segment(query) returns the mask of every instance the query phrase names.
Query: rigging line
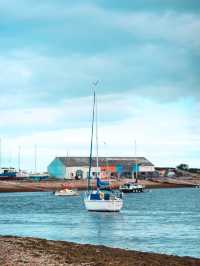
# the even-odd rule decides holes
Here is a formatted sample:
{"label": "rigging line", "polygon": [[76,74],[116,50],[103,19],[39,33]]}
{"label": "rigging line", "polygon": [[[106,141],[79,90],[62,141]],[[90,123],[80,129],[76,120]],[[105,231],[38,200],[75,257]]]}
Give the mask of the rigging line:
{"label": "rigging line", "polygon": [[94,93],[93,105],[92,116],[92,121],[91,136],[90,151],[89,163],[89,167],[88,182],[88,190],[92,189],[91,188],[91,181],[90,183],[91,178],[91,174],[92,160],[92,153],[93,143],[93,139],[94,123],[95,107],[95,90]]}

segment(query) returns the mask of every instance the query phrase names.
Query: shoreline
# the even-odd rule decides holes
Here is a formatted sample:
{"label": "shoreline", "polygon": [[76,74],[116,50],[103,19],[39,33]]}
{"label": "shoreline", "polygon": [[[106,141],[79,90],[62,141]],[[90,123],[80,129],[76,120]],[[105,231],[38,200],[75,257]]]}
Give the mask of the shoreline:
{"label": "shoreline", "polygon": [[28,237],[6,236],[0,236],[0,265],[18,265],[16,266],[25,265],[66,265],[77,266],[81,265],[88,266],[101,266],[105,265],[116,266],[131,266],[135,265],[142,266],[140,265],[148,266],[152,265],[161,266],[169,265],[180,266],[184,266],[188,265],[195,266],[200,265],[200,258],[182,257],[171,255],[162,254],[129,250],[117,248],[113,248],[100,245],[81,244],[64,241],[57,241]]}
{"label": "shoreline", "polygon": [[[43,192],[41,191],[52,192],[61,189],[63,184],[67,185],[68,187],[72,189],[85,190],[87,189],[87,181],[85,180],[67,180],[69,181],[64,180],[54,181],[55,180],[49,181],[38,181],[40,182],[32,181],[1,181],[0,179],[0,193],[13,192]],[[194,181],[188,180],[180,180],[169,179],[165,180],[152,180],[154,181],[146,180],[139,180],[138,183],[144,185],[147,189],[162,188],[175,188],[190,187],[194,187],[195,185]],[[114,189],[118,189],[121,184],[132,181],[129,179],[123,179],[121,180],[112,180],[111,183],[111,188]],[[93,181],[93,186],[95,189],[95,181]],[[196,185],[200,181],[196,181],[195,179]]]}

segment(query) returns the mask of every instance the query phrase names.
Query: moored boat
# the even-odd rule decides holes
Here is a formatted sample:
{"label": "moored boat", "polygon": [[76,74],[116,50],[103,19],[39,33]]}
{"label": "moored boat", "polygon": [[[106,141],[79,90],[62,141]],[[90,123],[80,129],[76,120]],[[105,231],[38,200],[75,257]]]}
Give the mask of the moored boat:
{"label": "moored boat", "polygon": [[138,193],[145,192],[145,186],[135,183],[131,182],[124,184],[120,186],[119,190],[124,193]]}
{"label": "moored boat", "polygon": [[15,168],[7,167],[9,168],[5,167],[1,167],[3,168],[0,168],[0,180],[9,179],[16,179],[16,178],[17,170],[16,172]]}
{"label": "moored boat", "polygon": [[78,196],[79,195],[78,191],[70,189],[64,188],[66,189],[62,189],[54,192],[54,195],[57,196]]}
{"label": "moored boat", "polygon": [[122,192],[120,196],[116,194],[112,191],[104,191],[106,192],[101,191],[101,186],[105,189],[109,186],[109,182],[101,181],[98,175],[99,175],[98,158],[98,143],[97,116],[97,107],[96,110],[96,145],[97,149],[96,164],[96,180],[97,190],[92,190],[91,183],[91,174],[92,160],[93,138],[94,121],[96,102],[95,96],[95,92],[94,91],[94,96],[93,107],[91,137],[90,152],[89,163],[88,184],[88,190],[85,194],[84,201],[85,207],[88,211],[115,212],[119,212],[123,206]]}

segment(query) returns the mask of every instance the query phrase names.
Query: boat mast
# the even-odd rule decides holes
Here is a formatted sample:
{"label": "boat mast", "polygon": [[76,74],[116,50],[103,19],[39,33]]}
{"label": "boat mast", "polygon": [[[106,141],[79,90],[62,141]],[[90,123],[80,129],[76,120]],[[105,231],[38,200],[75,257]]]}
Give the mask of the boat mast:
{"label": "boat mast", "polygon": [[21,147],[19,144],[18,149],[18,170],[20,173],[21,165]]}
{"label": "boat mast", "polygon": [[96,100],[96,104],[95,108],[96,106],[95,112],[96,110],[96,118],[95,116],[96,120],[96,178],[100,177],[98,175],[99,170],[98,172],[99,166],[99,161],[98,146],[98,119],[97,106],[97,102]]}
{"label": "boat mast", "polygon": [[135,166],[136,170],[135,168],[136,171],[136,184],[138,180],[138,165],[136,155],[136,139],[134,142],[135,155],[136,161],[136,165],[135,163],[136,167]]}
{"label": "boat mast", "polygon": [[69,158],[69,154],[67,150],[67,155],[66,160],[67,164],[66,162],[67,167],[65,169],[65,178],[69,179],[70,178],[68,168]]}
{"label": "boat mast", "polygon": [[35,143],[34,149],[34,153],[35,165],[35,173],[37,173],[37,146]]}
{"label": "boat mast", "polygon": [[90,183],[91,178],[91,174],[92,160],[92,153],[93,143],[93,139],[94,123],[95,107],[95,92],[94,90],[93,103],[92,117],[92,121],[91,136],[90,151],[89,163],[89,167],[88,182],[88,191],[91,190],[91,181]]}
{"label": "boat mast", "polygon": [[2,141],[0,137],[0,170],[2,166]]}

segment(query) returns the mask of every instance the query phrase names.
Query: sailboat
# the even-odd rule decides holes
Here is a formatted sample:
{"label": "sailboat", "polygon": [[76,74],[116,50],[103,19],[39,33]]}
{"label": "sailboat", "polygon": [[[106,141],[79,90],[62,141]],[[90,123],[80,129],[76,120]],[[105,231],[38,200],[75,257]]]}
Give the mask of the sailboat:
{"label": "sailboat", "polygon": [[34,145],[34,159],[35,169],[34,171],[29,173],[29,178],[30,178],[37,181],[45,180],[49,178],[49,177],[48,173],[44,173],[40,172],[37,171],[37,145]]}
{"label": "sailboat", "polygon": [[[117,194],[112,191],[105,190],[105,188],[109,186],[109,183],[104,181],[100,180],[99,176],[99,172],[98,157],[98,138],[97,117],[97,110],[95,92],[94,90],[93,108],[92,115],[91,141],[90,146],[89,168],[88,181],[88,190],[85,194],[84,201],[85,206],[88,211],[92,211],[113,212],[119,212],[121,209],[123,205],[122,193],[118,194]],[[94,127],[95,117],[95,109],[96,111],[96,145],[97,149],[96,164],[96,184],[97,188],[96,190],[92,190],[91,183],[91,174],[92,162],[93,140]],[[104,190],[101,189],[103,186]]]}
{"label": "sailboat", "polygon": [[[133,174],[135,171],[135,181],[133,182],[129,182],[124,184],[119,187],[119,190],[124,193],[138,193],[145,192],[146,190],[144,185],[140,184],[138,184],[138,173],[139,169],[138,160],[136,159],[136,161],[135,168]],[[136,140],[135,142],[135,159],[136,157],[137,159],[136,154]],[[131,177],[134,177],[134,173],[133,176]]]}

